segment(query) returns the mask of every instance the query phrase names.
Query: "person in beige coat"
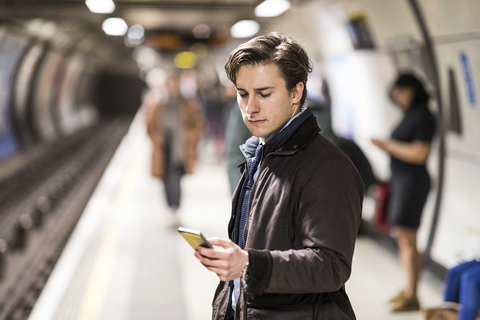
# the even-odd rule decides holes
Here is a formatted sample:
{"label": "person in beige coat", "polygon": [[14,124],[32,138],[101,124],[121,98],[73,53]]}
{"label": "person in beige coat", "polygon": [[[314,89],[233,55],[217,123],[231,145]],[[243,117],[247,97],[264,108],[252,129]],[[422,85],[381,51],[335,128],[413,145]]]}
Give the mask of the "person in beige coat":
{"label": "person in beige coat", "polygon": [[[165,84],[167,95],[162,98],[155,90],[151,90],[145,97],[144,102],[147,130],[148,134],[153,144],[151,175],[163,179],[167,202],[173,214],[175,214],[180,204],[181,195],[180,186],[181,177],[186,173],[190,174],[194,172],[197,156],[197,146],[203,135],[203,115],[196,99],[183,97],[180,90],[180,78],[178,74],[170,74],[167,78]],[[179,222],[178,217],[174,215],[173,220]]]}

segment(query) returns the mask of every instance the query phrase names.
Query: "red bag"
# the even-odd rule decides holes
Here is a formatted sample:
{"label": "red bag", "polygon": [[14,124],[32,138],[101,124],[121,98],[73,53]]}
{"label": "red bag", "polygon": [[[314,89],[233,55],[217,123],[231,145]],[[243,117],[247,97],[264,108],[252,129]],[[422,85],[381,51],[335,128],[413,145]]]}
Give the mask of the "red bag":
{"label": "red bag", "polygon": [[373,220],[375,228],[380,232],[385,233],[389,233],[391,226],[387,221],[387,214],[390,192],[390,187],[388,182],[380,182],[377,184],[376,195],[376,202],[374,215]]}

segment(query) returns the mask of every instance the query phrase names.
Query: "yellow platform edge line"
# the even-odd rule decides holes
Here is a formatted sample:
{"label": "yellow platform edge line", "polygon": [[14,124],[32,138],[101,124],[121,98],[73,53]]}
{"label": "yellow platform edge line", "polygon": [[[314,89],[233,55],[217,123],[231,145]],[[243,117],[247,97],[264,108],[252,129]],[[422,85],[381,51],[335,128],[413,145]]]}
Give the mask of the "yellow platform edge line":
{"label": "yellow platform edge line", "polygon": [[77,320],[94,320],[99,319],[113,272],[114,267],[120,241],[120,228],[117,226],[111,226],[106,230],[100,246],[87,282],[76,319]]}

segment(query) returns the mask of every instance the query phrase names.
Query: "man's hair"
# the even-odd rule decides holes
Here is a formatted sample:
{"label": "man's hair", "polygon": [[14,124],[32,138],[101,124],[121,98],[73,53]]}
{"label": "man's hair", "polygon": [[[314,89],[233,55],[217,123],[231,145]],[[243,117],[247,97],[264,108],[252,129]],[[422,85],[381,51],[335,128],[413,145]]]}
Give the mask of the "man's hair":
{"label": "man's hair", "polygon": [[312,64],[305,49],[292,38],[273,32],[267,35],[254,38],[240,45],[231,53],[225,66],[226,73],[229,79],[236,85],[237,75],[240,67],[251,65],[264,65],[273,63],[279,68],[281,76],[285,80],[286,86],[289,91],[293,90],[300,81],[304,84],[303,94],[300,102],[300,106],[304,105],[307,94],[306,84],[308,77],[308,73],[312,72]]}

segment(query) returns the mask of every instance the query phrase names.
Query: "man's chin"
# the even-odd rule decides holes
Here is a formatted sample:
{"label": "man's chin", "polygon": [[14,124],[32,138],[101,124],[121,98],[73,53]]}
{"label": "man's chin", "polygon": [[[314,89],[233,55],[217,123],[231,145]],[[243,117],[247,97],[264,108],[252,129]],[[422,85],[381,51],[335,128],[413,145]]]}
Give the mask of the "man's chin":
{"label": "man's chin", "polygon": [[250,130],[250,133],[254,136],[260,138],[264,137],[264,134],[261,132],[254,130]]}
{"label": "man's chin", "polygon": [[259,128],[255,127],[247,126],[247,127],[252,135],[259,138],[266,138],[270,133],[264,130],[259,130]]}

